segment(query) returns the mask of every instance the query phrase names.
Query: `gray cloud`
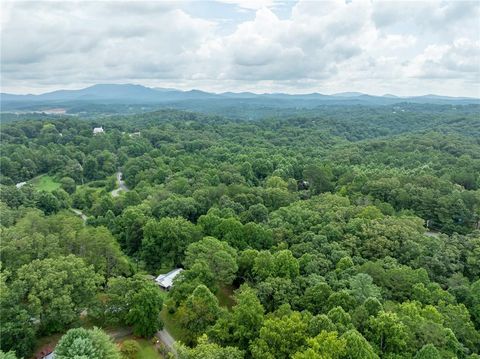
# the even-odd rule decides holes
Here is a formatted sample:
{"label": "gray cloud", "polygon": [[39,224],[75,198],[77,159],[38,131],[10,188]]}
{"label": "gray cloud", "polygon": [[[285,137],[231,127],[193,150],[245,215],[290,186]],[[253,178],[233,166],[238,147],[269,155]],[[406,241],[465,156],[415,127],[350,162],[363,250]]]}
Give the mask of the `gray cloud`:
{"label": "gray cloud", "polygon": [[[234,90],[308,92],[366,91],[371,93],[394,92],[401,95],[434,92],[445,94],[479,96],[480,30],[478,22],[480,7],[478,2],[459,1],[451,2],[391,2],[363,0],[346,1],[300,1],[293,5],[289,16],[278,16],[275,11],[278,1],[221,0],[223,4],[237,10],[229,12],[230,19],[222,19],[218,13],[208,19],[190,14],[188,2],[140,1],[106,1],[64,2],[39,1],[1,2],[1,57],[2,91],[18,92],[77,87],[104,82],[132,82],[155,86],[194,88],[219,91]],[[208,12],[209,3],[205,1],[203,12]],[[245,11],[251,15],[245,21]],[[242,11],[236,19],[235,11]]]}

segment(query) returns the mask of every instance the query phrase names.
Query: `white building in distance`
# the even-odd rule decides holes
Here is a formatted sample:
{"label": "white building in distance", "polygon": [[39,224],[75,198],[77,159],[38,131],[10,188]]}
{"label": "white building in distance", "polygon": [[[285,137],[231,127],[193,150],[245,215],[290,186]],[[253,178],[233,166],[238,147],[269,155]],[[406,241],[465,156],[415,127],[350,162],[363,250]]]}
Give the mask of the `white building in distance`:
{"label": "white building in distance", "polygon": [[104,133],[104,131],[103,127],[97,127],[93,129],[93,133],[94,135],[102,133]]}

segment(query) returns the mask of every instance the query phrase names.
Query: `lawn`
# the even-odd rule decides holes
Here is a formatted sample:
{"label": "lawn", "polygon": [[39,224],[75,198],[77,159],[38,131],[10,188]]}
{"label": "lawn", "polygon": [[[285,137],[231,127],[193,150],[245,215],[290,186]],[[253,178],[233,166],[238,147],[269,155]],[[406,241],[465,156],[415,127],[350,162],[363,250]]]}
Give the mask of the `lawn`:
{"label": "lawn", "polygon": [[138,359],[159,359],[163,358],[158,352],[155,346],[151,341],[133,336],[129,335],[131,336],[124,337],[121,341],[117,342],[117,343],[121,345],[125,340],[133,340],[137,342],[139,344],[140,348],[135,358]]}
{"label": "lawn", "polygon": [[150,342],[144,339],[137,339],[138,344],[139,343],[141,348],[137,355],[137,359],[155,359],[162,358],[162,357],[158,352],[153,344]]}
{"label": "lawn", "polygon": [[165,306],[161,313],[161,318],[164,324],[165,328],[171,335],[175,340],[181,341],[185,342],[186,334],[184,329],[180,326],[178,317],[177,312],[173,314],[168,313],[168,311]]}
{"label": "lawn", "polygon": [[54,178],[48,175],[42,175],[31,180],[31,184],[39,191],[44,191],[51,192],[59,188],[61,184],[57,182],[56,182]]}
{"label": "lawn", "polygon": [[153,344],[148,340],[138,338],[134,337],[128,337],[121,341],[123,342],[125,340],[134,340],[140,345],[140,349],[136,355],[136,359],[161,359],[162,357],[158,352],[154,344]]}

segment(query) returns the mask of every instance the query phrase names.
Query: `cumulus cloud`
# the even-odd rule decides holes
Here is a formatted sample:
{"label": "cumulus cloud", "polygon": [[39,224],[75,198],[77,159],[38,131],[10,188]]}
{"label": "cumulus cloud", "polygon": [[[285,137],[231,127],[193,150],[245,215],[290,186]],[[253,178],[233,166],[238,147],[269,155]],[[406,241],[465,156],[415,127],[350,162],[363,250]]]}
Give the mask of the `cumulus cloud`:
{"label": "cumulus cloud", "polygon": [[458,78],[460,73],[464,79],[476,82],[480,81],[480,41],[475,41],[465,38],[456,39],[451,45],[430,45],[419,55],[413,60],[407,69],[408,75],[421,78],[437,78],[441,79]]}
{"label": "cumulus cloud", "polygon": [[432,30],[443,35],[447,34],[449,30],[454,28],[461,32],[470,32],[472,28],[468,29],[467,25],[471,25],[477,23],[480,10],[477,1],[471,1],[467,0],[459,1],[449,1],[425,0],[423,1],[380,1],[375,3],[373,7],[373,20],[378,27],[383,27],[390,28],[399,24],[407,24],[417,26],[420,30],[427,31]]}
{"label": "cumulus cloud", "polygon": [[237,6],[240,9],[257,10],[262,8],[271,6],[274,4],[274,0],[217,0],[218,2]]}
{"label": "cumulus cloud", "polygon": [[[402,95],[436,92],[442,94],[479,96],[480,32],[478,21],[480,6],[478,2],[404,2],[359,0],[347,1],[298,1],[294,3],[275,0],[217,0],[224,6],[234,6],[243,15],[235,16],[229,13],[206,16],[213,3],[148,1],[51,2],[47,1],[1,2],[1,57],[2,91],[22,92],[28,90],[39,92],[47,89],[79,87],[95,83],[114,82],[120,83],[131,82],[154,86],[174,87],[187,89],[194,88],[216,91],[256,91],[317,92],[360,91],[375,93],[393,92]],[[291,8],[285,12],[285,3]],[[280,3],[284,12],[278,11]]]}

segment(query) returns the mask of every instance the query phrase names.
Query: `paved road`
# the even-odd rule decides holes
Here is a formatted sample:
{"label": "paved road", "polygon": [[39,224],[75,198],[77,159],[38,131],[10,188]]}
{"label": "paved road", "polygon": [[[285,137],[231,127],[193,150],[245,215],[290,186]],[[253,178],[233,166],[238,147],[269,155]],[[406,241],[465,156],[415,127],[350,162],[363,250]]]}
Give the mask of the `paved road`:
{"label": "paved road", "polygon": [[81,211],[77,209],[71,208],[72,211],[76,214],[81,217],[84,222],[88,221],[87,220],[87,216]]}
{"label": "paved road", "polygon": [[125,183],[122,179],[122,171],[121,173],[120,171],[116,173],[118,188],[112,191],[111,193],[113,197],[115,197],[119,196],[120,191],[129,191],[129,190]]}
{"label": "paved road", "polygon": [[159,331],[156,333],[156,337],[165,344],[165,345],[169,350],[175,354],[176,354],[176,352],[173,345],[175,341],[175,340],[171,335],[166,329],[162,329],[164,330]]}

